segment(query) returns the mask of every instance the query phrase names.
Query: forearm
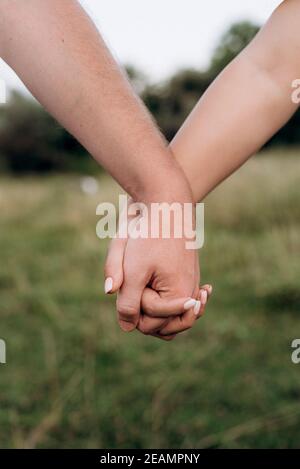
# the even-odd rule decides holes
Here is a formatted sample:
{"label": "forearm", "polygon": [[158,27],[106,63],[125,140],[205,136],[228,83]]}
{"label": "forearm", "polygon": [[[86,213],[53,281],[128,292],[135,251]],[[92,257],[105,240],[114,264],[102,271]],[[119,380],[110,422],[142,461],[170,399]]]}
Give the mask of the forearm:
{"label": "forearm", "polygon": [[[16,72],[34,95],[57,120],[76,137],[98,162],[102,164],[131,196],[144,201],[185,197],[181,192],[189,193],[188,185],[184,188],[184,177],[179,165],[175,165],[171,154],[140,100],[135,96],[128,82],[113,59],[96,28],[80,6],[75,0],[0,0],[0,52],[2,57]],[[166,184],[170,177],[175,181],[172,188]]]}
{"label": "forearm", "polygon": [[203,96],[171,144],[172,151],[184,170],[191,185],[195,200],[200,200],[241,165],[269,139],[275,132],[283,126],[297,109],[297,105],[291,101],[291,82],[300,75],[300,6],[298,0],[286,0],[273,14],[269,21],[252,42],[219,76]]}

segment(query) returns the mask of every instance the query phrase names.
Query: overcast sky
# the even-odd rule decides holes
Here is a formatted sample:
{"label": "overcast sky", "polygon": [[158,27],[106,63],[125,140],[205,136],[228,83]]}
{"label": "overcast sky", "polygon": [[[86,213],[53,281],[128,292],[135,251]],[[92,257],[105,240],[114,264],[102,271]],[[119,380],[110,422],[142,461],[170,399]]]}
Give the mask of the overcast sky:
{"label": "overcast sky", "polygon": [[[275,8],[280,4],[282,0],[80,0],[83,5],[97,25],[117,59],[122,63],[130,63],[144,71],[152,81],[157,81],[166,77],[178,68],[189,67],[202,68],[206,66],[220,36],[232,22],[247,19],[263,24]],[[2,61],[0,67],[0,78],[5,80],[9,88],[25,89],[14,74]]]}

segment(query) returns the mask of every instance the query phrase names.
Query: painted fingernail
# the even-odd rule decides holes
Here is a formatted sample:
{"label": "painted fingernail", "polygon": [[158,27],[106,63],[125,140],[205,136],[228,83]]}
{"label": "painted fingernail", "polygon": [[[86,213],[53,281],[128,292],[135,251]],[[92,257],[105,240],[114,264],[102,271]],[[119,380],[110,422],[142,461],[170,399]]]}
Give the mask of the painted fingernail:
{"label": "painted fingernail", "polygon": [[194,299],[191,298],[185,302],[184,305],[184,310],[186,311],[190,309],[196,305],[197,301]]}
{"label": "painted fingernail", "polygon": [[206,290],[202,290],[201,293],[200,297],[201,301],[201,302],[204,306],[207,302],[207,292]]}
{"label": "painted fingernail", "polygon": [[196,301],[196,305],[194,307],[194,312],[195,316],[198,316],[201,306],[201,302],[200,301]]}
{"label": "painted fingernail", "polygon": [[113,284],[113,279],[111,277],[107,277],[109,278],[106,278],[105,282],[104,287],[105,294],[107,294],[112,290]]}

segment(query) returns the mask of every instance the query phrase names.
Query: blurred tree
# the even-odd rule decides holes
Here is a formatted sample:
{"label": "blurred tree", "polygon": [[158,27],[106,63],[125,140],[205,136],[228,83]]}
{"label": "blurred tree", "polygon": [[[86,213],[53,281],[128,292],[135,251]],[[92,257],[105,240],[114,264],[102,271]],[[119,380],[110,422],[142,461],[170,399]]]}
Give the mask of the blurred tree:
{"label": "blurred tree", "polygon": [[80,144],[66,131],[33,99],[14,92],[5,106],[1,107],[0,120],[0,153],[7,169],[15,173],[48,172],[46,171],[86,170],[91,164],[90,159]]}
{"label": "blurred tree", "polygon": [[[19,94],[13,93],[7,104],[0,107],[0,170],[7,168],[13,172],[18,173],[56,171],[78,171],[86,173],[92,173],[98,171],[99,167],[86,153],[80,144],[67,132],[34,100]],[[142,98],[153,115],[166,138],[171,140],[202,95],[213,80],[223,69],[252,39],[260,28],[251,22],[244,21],[232,25],[222,37],[213,55],[210,66],[205,72],[192,69],[182,70],[163,83],[156,85],[150,85],[144,74],[130,64],[125,67],[128,76],[135,90]],[[268,145],[300,145],[300,111],[298,111],[288,124],[271,139]]]}
{"label": "blurred tree", "polygon": [[248,44],[258,31],[259,27],[249,22],[245,21],[232,25],[229,29],[221,38],[219,46],[215,50],[209,69],[205,72],[194,70],[182,70],[177,73],[162,85],[146,87],[142,95],[144,101],[155,118],[163,133],[169,141],[171,140],[195,105],[207,88],[222,69]]}
{"label": "blurred tree", "polygon": [[146,105],[154,116],[163,133],[169,141],[171,140],[200,97],[209,85],[211,81],[210,73],[205,73],[190,69],[180,71],[162,85],[154,86],[150,86],[146,88],[142,96]]}
{"label": "blurred tree", "polygon": [[[220,43],[215,50],[211,61],[210,70],[209,70],[212,77],[216,77],[252,40],[260,29],[258,25],[245,21],[233,24],[229,29],[221,38]],[[300,109],[292,118],[267,144],[267,146],[300,145]]]}
{"label": "blurred tree", "polygon": [[218,75],[252,40],[260,29],[258,25],[252,23],[247,21],[244,21],[233,24],[223,35],[220,40],[220,43],[215,50],[211,59],[210,72],[214,77]]}
{"label": "blurred tree", "polygon": [[[167,140],[171,140],[182,124],[189,113],[216,76],[244,49],[259,31],[259,26],[247,21],[243,21],[234,24],[224,33],[213,55],[210,66],[206,72],[202,72],[195,70],[183,70],[177,73],[162,85],[146,87],[142,95],[143,98],[150,111],[154,116]],[[267,144],[272,146],[295,145],[300,145],[300,109],[294,116]]]}
{"label": "blurred tree", "polygon": [[148,83],[146,75],[141,71],[132,65],[130,64],[125,65],[125,70],[130,81],[132,86],[136,92],[137,94],[141,95],[144,91]]}

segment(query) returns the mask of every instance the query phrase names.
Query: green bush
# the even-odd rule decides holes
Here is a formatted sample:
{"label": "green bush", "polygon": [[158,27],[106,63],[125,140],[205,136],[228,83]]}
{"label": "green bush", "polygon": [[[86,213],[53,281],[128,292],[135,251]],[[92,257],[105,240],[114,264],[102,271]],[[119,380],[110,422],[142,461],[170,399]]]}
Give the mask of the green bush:
{"label": "green bush", "polygon": [[92,165],[91,160],[81,145],[64,129],[33,99],[17,93],[13,93],[8,103],[1,109],[0,122],[0,167],[4,168],[16,174],[33,173],[43,173],[51,171],[74,171],[81,170],[90,172]]}
{"label": "green bush", "polygon": [[[7,170],[15,174],[56,172],[73,171],[85,173],[93,173],[99,171],[99,165],[93,161],[79,143],[65,130],[33,99],[13,92],[8,104],[0,108],[0,172]],[[250,42],[260,28],[256,25],[245,21],[232,25],[222,37],[212,56],[211,63],[207,71],[191,70],[181,70],[165,82],[157,85],[149,85],[144,75],[132,66],[127,66],[126,71],[135,91],[140,94],[149,110],[153,115],[165,137],[170,141],[178,131],[187,116],[219,72]],[[267,144],[280,147],[300,144],[300,111],[298,111],[285,127],[278,132]],[[251,93],[251,80],[248,87]]]}

